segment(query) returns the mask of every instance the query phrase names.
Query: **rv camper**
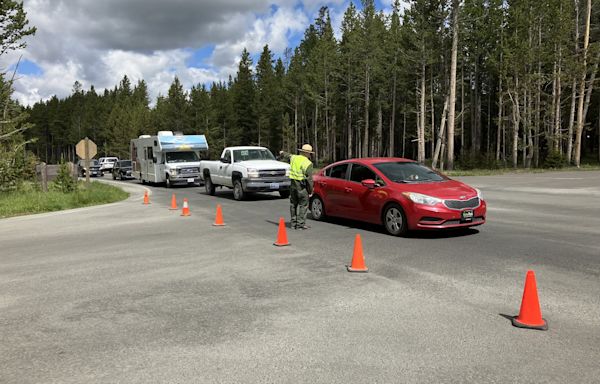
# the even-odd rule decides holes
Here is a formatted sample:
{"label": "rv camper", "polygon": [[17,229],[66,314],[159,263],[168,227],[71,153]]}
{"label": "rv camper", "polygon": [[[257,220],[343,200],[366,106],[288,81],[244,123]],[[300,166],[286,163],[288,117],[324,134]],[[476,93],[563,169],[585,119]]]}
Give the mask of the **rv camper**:
{"label": "rv camper", "polygon": [[208,152],[208,145],[204,135],[184,135],[167,131],[161,131],[155,136],[143,135],[131,140],[131,157],[133,161],[133,175],[143,183],[164,183],[168,187],[177,184],[195,184],[200,182],[200,159]]}

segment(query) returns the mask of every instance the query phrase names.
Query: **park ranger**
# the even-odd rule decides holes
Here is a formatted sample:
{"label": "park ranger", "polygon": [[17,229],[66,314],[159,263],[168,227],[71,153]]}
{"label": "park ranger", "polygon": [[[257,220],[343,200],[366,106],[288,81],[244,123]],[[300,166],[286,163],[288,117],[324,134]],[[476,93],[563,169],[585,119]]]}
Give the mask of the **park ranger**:
{"label": "park ranger", "polygon": [[289,161],[291,166],[290,173],[291,184],[290,189],[290,201],[291,223],[291,228],[304,230],[310,228],[306,223],[306,216],[309,203],[309,199],[312,195],[313,187],[312,175],[313,167],[310,157],[314,153],[310,144],[304,144],[297,155],[290,155],[280,151],[280,156],[284,159]]}

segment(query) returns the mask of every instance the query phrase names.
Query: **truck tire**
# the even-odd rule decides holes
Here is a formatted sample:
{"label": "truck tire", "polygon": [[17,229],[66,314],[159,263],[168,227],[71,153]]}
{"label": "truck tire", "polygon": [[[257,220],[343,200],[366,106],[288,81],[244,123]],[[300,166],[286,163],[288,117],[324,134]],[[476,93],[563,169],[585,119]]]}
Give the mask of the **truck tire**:
{"label": "truck tire", "polygon": [[166,188],[171,188],[172,186],[172,185],[170,181],[169,175],[166,175],[166,177],[165,184]]}
{"label": "truck tire", "polygon": [[290,191],[288,190],[280,190],[279,193],[282,199],[283,198],[289,198],[290,194]]}
{"label": "truck tire", "polygon": [[238,180],[234,180],[233,187],[234,200],[240,201],[244,199],[245,195],[242,185],[241,180],[237,179]]}
{"label": "truck tire", "polygon": [[206,176],[205,179],[205,190],[208,195],[214,196],[216,187],[212,182],[210,176]]}

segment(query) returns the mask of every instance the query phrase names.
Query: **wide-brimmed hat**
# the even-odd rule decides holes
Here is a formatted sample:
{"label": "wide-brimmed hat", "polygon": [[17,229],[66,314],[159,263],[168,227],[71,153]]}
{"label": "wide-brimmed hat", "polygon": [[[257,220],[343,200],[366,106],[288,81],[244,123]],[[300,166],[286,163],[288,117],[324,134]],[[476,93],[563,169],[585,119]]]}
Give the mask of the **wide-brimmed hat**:
{"label": "wide-brimmed hat", "polygon": [[312,146],[308,144],[305,144],[298,150],[302,152],[314,154]]}

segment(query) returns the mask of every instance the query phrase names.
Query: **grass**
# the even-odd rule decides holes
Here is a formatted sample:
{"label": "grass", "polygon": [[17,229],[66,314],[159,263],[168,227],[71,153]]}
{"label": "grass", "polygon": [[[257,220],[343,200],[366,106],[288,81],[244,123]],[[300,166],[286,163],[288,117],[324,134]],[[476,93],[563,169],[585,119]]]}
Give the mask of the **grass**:
{"label": "grass", "polygon": [[574,167],[552,168],[534,168],[526,169],[520,168],[516,169],[510,168],[488,169],[452,170],[454,171],[443,171],[443,173],[449,176],[487,176],[491,175],[514,174],[542,173],[549,172],[585,171],[596,171],[600,170],[600,165],[586,165],[582,164],[580,168]]}
{"label": "grass", "polygon": [[0,218],[46,212],[56,211],[81,207],[110,203],[126,199],[130,194],[116,187],[98,182],[93,182],[87,187],[84,182],[79,182],[75,192],[65,193],[51,190],[45,193],[38,190],[34,184],[24,184],[20,190],[12,192],[0,193]]}

